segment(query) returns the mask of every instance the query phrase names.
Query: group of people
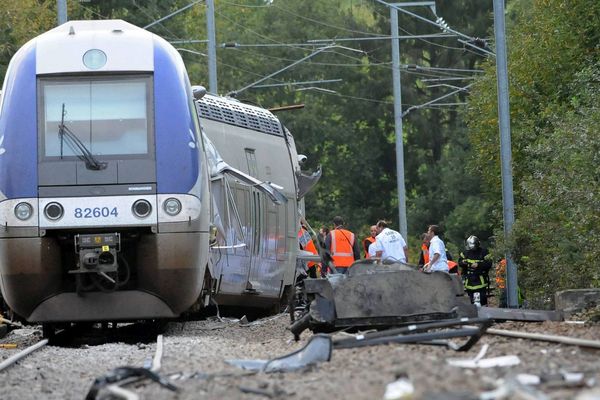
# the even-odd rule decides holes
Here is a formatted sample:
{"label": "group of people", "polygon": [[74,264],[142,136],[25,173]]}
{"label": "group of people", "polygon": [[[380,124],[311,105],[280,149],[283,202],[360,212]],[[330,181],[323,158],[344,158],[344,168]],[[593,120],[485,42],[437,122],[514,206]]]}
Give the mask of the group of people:
{"label": "group of people", "polygon": [[[376,225],[370,226],[370,236],[359,242],[355,234],[344,227],[343,217],[337,216],[332,219],[334,227],[331,231],[326,227],[322,227],[319,232],[321,242],[324,248],[328,250],[337,273],[345,274],[354,262],[361,259],[361,246],[364,258],[378,258],[384,263],[395,262],[409,264],[407,242],[400,233],[390,228],[385,220],[378,221]],[[444,243],[440,236],[441,231],[439,225],[429,225],[427,232],[422,235],[423,240],[418,267],[422,272],[429,273],[437,271],[460,274],[464,284],[465,290],[474,304],[487,305],[487,294],[489,286],[489,272],[492,266],[491,257],[476,236],[471,236],[467,239],[465,251],[460,252],[458,262],[454,262],[447,251]],[[317,250],[304,225],[299,232],[300,248],[318,254]],[[328,272],[317,263],[311,262],[307,264],[310,277],[324,276]]]}

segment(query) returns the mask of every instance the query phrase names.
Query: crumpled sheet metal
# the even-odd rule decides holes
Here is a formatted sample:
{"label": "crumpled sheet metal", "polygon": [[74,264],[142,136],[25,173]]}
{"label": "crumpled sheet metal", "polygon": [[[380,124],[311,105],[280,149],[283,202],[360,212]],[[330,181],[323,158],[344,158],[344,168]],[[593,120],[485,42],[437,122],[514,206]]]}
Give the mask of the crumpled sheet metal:
{"label": "crumpled sheet metal", "polygon": [[[456,277],[442,272],[437,272],[430,274],[403,268],[393,269],[394,265],[385,265],[374,273],[352,274],[337,281],[331,281],[336,314],[337,318],[383,317],[440,313],[451,314],[455,307],[465,305],[461,308],[467,310],[467,306],[472,306]],[[460,316],[476,317],[478,312],[472,307],[469,314]]]}
{"label": "crumpled sheet metal", "polygon": [[276,358],[269,360],[242,360],[238,359],[228,360],[224,360],[229,364],[248,370],[257,371],[268,373],[275,372],[286,372],[298,370],[310,365],[331,360],[332,346],[332,341],[330,336],[326,335],[314,335],[304,347],[292,353]]}

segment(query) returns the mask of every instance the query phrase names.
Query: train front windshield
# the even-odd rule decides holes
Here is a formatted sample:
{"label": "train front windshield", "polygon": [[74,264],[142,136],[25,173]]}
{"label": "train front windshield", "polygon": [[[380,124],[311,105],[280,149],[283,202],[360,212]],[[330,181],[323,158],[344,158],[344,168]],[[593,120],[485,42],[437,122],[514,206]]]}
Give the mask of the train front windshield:
{"label": "train front windshield", "polygon": [[40,96],[42,154],[47,158],[57,158],[80,156],[82,151],[88,150],[94,155],[122,157],[126,155],[136,157],[148,155],[152,145],[151,139],[151,76],[137,77],[59,78],[44,78],[39,80],[38,92]]}

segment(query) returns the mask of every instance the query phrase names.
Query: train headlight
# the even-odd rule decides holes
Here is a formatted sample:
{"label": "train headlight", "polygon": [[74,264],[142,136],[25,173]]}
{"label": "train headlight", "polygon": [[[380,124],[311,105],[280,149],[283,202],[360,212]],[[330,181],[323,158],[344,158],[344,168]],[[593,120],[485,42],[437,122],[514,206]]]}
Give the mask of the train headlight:
{"label": "train headlight", "polygon": [[152,207],[150,203],[146,200],[142,199],[135,201],[132,207],[132,212],[133,210],[134,215],[140,218],[144,218],[150,215],[152,211]]}
{"label": "train headlight", "polygon": [[101,50],[97,49],[89,49],[83,56],[83,62],[86,67],[93,70],[96,70],[103,67],[107,61],[107,57],[105,53]]}
{"label": "train headlight", "polygon": [[178,200],[174,198],[168,198],[163,204],[164,211],[170,216],[174,216],[180,213],[182,208],[181,202]]}
{"label": "train headlight", "polygon": [[28,219],[32,216],[33,212],[33,208],[30,204],[25,202],[21,202],[16,205],[14,211],[16,217],[20,220],[24,221]]}
{"label": "train headlight", "polygon": [[44,211],[45,216],[50,220],[54,221],[58,220],[62,217],[64,213],[64,209],[63,208],[59,203],[55,202],[51,202],[45,206]]}

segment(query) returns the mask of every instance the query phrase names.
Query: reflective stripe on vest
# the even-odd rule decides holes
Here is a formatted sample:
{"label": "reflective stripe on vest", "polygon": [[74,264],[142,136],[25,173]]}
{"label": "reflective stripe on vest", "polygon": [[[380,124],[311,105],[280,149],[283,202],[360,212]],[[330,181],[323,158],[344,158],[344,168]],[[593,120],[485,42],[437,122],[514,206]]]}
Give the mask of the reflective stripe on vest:
{"label": "reflective stripe on vest", "polygon": [[331,231],[331,250],[334,266],[343,268],[351,266],[354,261],[353,245],[354,243],[354,235],[352,232],[342,229],[336,229]]}
{"label": "reflective stripe on vest", "polygon": [[470,290],[474,290],[481,289],[487,287],[487,285],[483,276],[481,275],[479,276],[480,282],[480,284],[476,285],[470,285],[468,281],[468,278],[465,278],[464,283],[465,290],[466,289]]}

